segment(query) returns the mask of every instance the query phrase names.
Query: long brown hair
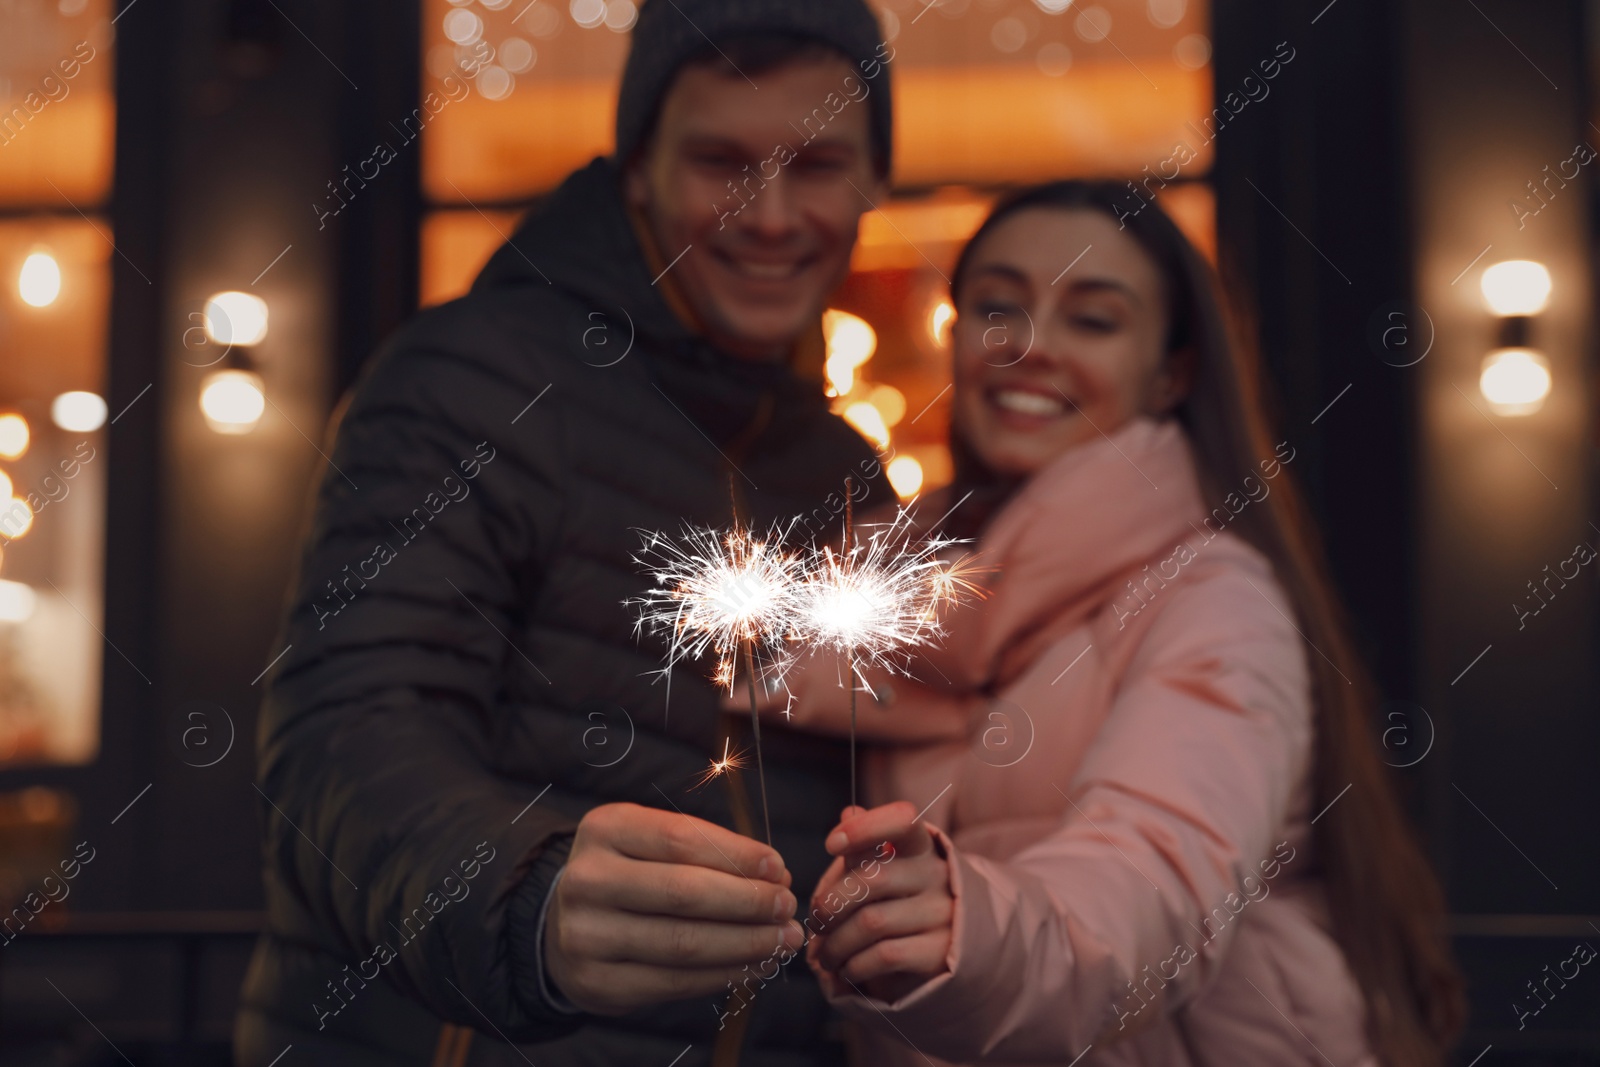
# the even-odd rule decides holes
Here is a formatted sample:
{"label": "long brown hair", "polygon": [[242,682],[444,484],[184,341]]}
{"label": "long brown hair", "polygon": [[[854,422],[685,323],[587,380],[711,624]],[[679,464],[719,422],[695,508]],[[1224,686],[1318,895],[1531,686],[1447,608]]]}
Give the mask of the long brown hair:
{"label": "long brown hair", "polygon": [[[1382,1061],[1392,1067],[1440,1066],[1465,1021],[1465,995],[1444,933],[1444,895],[1406,820],[1376,750],[1370,727],[1376,690],[1351,637],[1349,623],[1328,572],[1317,529],[1287,469],[1263,507],[1244,510],[1232,528],[1269,559],[1294,606],[1308,646],[1314,708],[1313,811],[1339,800],[1339,811],[1313,826],[1313,845],[1325,884],[1334,932],[1365,998],[1370,1044]],[[1018,211],[1035,208],[1098,211],[1119,221],[1154,261],[1164,278],[1168,305],[1167,352],[1189,349],[1194,356],[1193,389],[1174,411],[1193,444],[1204,492],[1213,500],[1274,454],[1262,375],[1253,346],[1242,342],[1215,271],[1159,206],[1133,198],[1125,185],[1112,182],[1063,181],[1022,190],[1002,200],[964,249],[952,279],[952,300],[958,300],[974,251],[998,223]],[[952,441],[958,482],[989,487],[991,498],[1010,488],[998,482],[956,432]]]}

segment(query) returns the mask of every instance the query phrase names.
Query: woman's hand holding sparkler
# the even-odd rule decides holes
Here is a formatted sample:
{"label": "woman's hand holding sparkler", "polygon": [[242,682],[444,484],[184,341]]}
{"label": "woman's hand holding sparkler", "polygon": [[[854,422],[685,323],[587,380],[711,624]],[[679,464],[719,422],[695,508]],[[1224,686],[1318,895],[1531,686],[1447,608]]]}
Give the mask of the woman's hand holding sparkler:
{"label": "woman's hand holding sparkler", "polygon": [[648,1004],[719,993],[746,967],[771,958],[780,946],[798,952],[804,933],[792,919],[797,904],[782,857],[771,847],[712,823],[684,814],[620,802],[594,808],[580,821],[570,854],[547,913],[545,933],[545,972],[562,994],[577,1007],[594,1014],[618,1015]]}
{"label": "woman's hand holding sparkler", "polygon": [[832,894],[846,902],[808,946],[806,958],[830,995],[857,992],[892,1002],[946,970],[946,959],[951,947],[955,901],[951,892],[947,859],[936,849],[934,836],[909,802],[900,801],[872,809],[847,808],[825,845],[836,858],[812,895],[815,909]]}

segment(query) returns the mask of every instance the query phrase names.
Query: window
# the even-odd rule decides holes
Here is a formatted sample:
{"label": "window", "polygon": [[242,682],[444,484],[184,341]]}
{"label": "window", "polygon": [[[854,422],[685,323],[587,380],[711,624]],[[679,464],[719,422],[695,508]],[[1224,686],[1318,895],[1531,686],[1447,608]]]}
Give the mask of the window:
{"label": "window", "polygon": [[105,491],[106,355],[112,247],[107,211],[111,188],[114,127],[110,0],[23,0],[6,5],[6,33],[0,36],[0,764],[90,762],[98,750],[102,635]]}
{"label": "window", "polygon": [[[945,325],[948,321],[946,274],[995,199],[1008,188],[1066,176],[1126,177],[1156,198],[1208,255],[1215,255],[1214,202],[1208,182],[1214,118],[1207,0],[873,0],[894,53],[896,114],[895,195],[864,219],[852,274],[834,302],[841,313],[826,324],[850,361],[864,358],[835,407],[898,460],[891,472],[904,496],[948,481]],[[444,79],[471,70],[470,92],[433,115],[423,135],[422,303],[431,305],[460,295],[531,202],[590,159],[610,151],[616,93],[637,8],[633,1],[428,0],[424,7],[424,91],[443,92]]]}

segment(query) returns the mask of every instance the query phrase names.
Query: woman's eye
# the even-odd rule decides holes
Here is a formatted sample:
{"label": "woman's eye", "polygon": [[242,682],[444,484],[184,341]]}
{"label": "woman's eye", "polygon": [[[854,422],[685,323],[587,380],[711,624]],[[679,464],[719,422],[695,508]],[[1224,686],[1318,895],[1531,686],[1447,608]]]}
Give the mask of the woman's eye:
{"label": "woman's eye", "polygon": [[1019,305],[996,302],[982,302],[977,306],[976,310],[979,317],[985,319],[996,317],[1006,317],[1017,316],[1023,314]]}
{"label": "woman's eye", "polygon": [[1091,332],[1100,333],[1108,333],[1114,331],[1117,327],[1117,323],[1113,320],[1101,317],[1080,315],[1072,318],[1072,324],[1078,328]]}

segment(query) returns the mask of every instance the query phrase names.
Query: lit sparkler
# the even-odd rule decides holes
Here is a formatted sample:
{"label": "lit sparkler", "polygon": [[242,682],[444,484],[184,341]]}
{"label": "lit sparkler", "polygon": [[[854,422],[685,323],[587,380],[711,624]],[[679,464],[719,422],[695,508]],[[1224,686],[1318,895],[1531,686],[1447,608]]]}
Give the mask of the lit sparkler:
{"label": "lit sparkler", "polygon": [[879,525],[863,545],[857,541],[847,505],[844,550],[838,555],[827,545],[808,562],[806,579],[799,592],[795,631],[803,640],[832,647],[846,657],[851,709],[851,804],[856,806],[856,689],[868,681],[858,673],[863,662],[897,673],[908,674],[912,649],[940,638],[944,632],[939,617],[940,608],[958,603],[977,590],[966,562],[943,559],[945,550],[961,540],[936,536],[914,541],[909,513],[902,509],[891,523]]}
{"label": "lit sparkler", "polygon": [[763,540],[746,528],[723,532],[705,528],[686,528],[680,541],[652,533],[636,562],[653,574],[656,588],[626,604],[640,609],[635,631],[666,632],[670,641],[664,675],[684,659],[700,659],[708,650],[717,653],[716,681],[732,692],[736,665],[745,650],[762,654],[773,674],[789,659],[780,638],[788,629],[796,607],[795,594],[802,575],[802,559],[783,549],[784,528],[774,527]]}
{"label": "lit sparkler", "polygon": [[742,526],[723,534],[711,529],[686,529],[680,542],[652,533],[637,561],[655,576],[655,588],[643,597],[626,603],[640,610],[635,631],[666,632],[669,642],[667,661],[661,673],[668,678],[676,663],[715,651],[718,660],[714,679],[732,693],[736,671],[742,664],[746,678],[767,842],[771,841],[755,684],[758,655],[766,674],[781,676],[790,658],[781,638],[792,627],[802,575],[802,560],[782,547],[787,529],[775,526],[764,539]]}
{"label": "lit sparkler", "polygon": [[[858,542],[851,521],[847,481],[844,549],[836,554],[830,545],[801,555],[785,550],[784,539],[793,527],[774,526],[763,539],[741,526],[728,532],[689,528],[678,541],[651,533],[637,562],[654,576],[656,586],[644,596],[625,602],[639,610],[635,630],[667,634],[668,646],[664,677],[681,661],[716,653],[715,682],[733,692],[737,673],[745,674],[767,842],[771,843],[755,679],[780,679],[792,663],[791,640],[829,646],[846,656],[851,684],[851,796],[856,803],[856,691],[860,665],[873,664],[894,673],[908,674],[913,650],[944,635],[939,612],[977,592],[967,561],[944,559],[945,550],[962,540],[937,536],[919,540],[913,536],[910,514],[902,510],[892,522],[877,525],[864,544]],[[714,761],[701,784],[740,765],[737,753],[730,759],[725,745],[724,760]]]}

